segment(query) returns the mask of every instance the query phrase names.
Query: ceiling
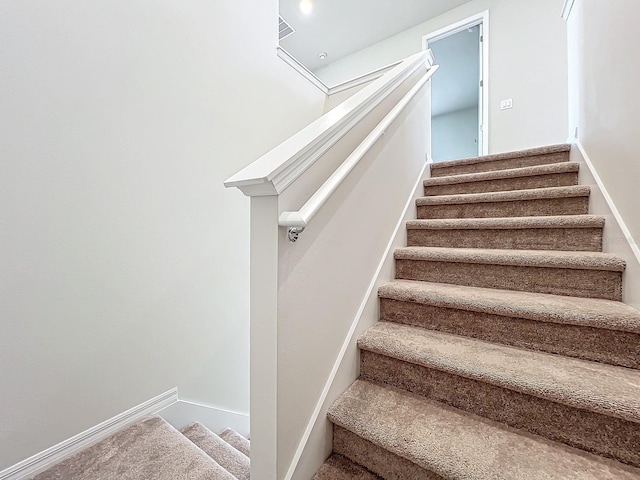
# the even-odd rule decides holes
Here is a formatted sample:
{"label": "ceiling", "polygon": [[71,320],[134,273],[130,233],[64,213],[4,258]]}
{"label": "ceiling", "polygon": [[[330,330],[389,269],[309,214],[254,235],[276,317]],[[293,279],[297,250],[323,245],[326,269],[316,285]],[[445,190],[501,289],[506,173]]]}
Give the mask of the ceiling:
{"label": "ceiling", "polygon": [[479,93],[479,47],[479,26],[468,29],[434,42],[430,42],[429,46],[434,54],[435,62],[441,66],[432,79],[432,117],[477,106]]}
{"label": "ceiling", "polygon": [[[334,61],[394,35],[465,3],[470,0],[311,0],[312,8],[310,14],[304,14],[300,7],[300,0],[279,0],[280,15],[295,29],[295,33],[281,41],[281,46],[312,71]],[[320,60],[319,55],[322,51],[327,54],[326,60]]]}

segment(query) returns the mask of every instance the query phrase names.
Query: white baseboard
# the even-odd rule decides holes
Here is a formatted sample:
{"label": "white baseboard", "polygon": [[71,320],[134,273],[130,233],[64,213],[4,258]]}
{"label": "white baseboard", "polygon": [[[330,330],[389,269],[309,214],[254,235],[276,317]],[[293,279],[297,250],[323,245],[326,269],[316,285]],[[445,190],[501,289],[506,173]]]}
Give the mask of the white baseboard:
{"label": "white baseboard", "polygon": [[156,414],[162,410],[178,401],[178,390],[174,388],[93,427],[37,454],[19,463],[0,472],[0,480],[19,480],[29,478],[43,471],[80,450],[85,448],[102,440],[121,428],[136,422],[147,416]]}
{"label": "white baseboard", "polygon": [[584,147],[578,139],[569,137],[568,142],[574,144],[578,150],[594,179],[610,210],[636,259],[640,264],[640,249],[634,239],[622,216],[619,212],[613,200],[596,170],[594,165]]}
{"label": "white baseboard", "polygon": [[204,405],[184,400],[178,400],[177,402],[169,406],[160,412],[159,415],[176,428],[179,429],[192,422],[198,421],[209,429],[217,433],[226,427],[230,427],[242,435],[248,437],[250,429],[249,415],[231,411],[211,406]]}

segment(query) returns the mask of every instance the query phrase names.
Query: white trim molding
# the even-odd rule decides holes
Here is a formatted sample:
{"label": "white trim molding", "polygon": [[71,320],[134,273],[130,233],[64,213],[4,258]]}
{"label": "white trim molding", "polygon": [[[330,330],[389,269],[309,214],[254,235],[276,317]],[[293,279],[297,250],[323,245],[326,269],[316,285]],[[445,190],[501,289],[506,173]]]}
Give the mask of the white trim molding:
{"label": "white trim molding", "polygon": [[293,68],[293,69],[326,95],[329,95],[329,87],[314,74],[309,70],[284,48],[277,46],[277,55],[286,63]]}
{"label": "white trim molding", "polygon": [[[482,126],[482,150],[481,155],[487,155],[489,151],[489,87],[490,83],[489,79],[490,69],[489,71],[490,17],[489,10],[485,10],[476,14],[437,30],[422,36],[422,50],[428,50],[429,46],[429,42],[433,42],[454,34],[477,25],[482,25],[482,63],[481,67],[482,71]],[[433,62],[437,62],[436,58]]]}
{"label": "white trim molding", "polygon": [[561,17],[566,21],[568,21],[575,3],[575,0],[565,0],[562,10]]}
{"label": "white trim molding", "polygon": [[589,156],[581,142],[575,138],[570,138],[569,142],[576,146],[580,153],[608,206],[618,225],[638,262],[640,263],[640,248],[635,241],[621,214],[620,214],[613,201]]}
{"label": "white trim molding", "polygon": [[427,52],[420,52],[406,59],[381,77],[340,104],[228,179],[223,184],[228,188],[237,186],[246,196],[265,196],[278,195],[283,191],[375,108],[399,86],[421,68],[428,70],[431,66],[431,54]]}
{"label": "white trim molding", "polygon": [[136,422],[150,415],[154,415],[178,401],[178,388],[174,388],[124,412],[66,440],[0,472],[0,480],[20,480],[34,476],[75,453],[96,443],[106,438],[119,429]]}
{"label": "white trim molding", "polygon": [[192,422],[197,421],[216,433],[227,427],[230,427],[242,435],[248,437],[250,429],[249,416],[248,414],[228,410],[191,401],[181,399],[159,412],[160,416],[177,429],[179,429]]}
{"label": "white trim molding", "polygon": [[[489,14],[489,9],[478,13],[422,36],[422,49],[427,51],[429,42],[433,42],[444,38],[472,27],[488,21]],[[485,31],[489,29],[485,27]]]}
{"label": "white trim molding", "polygon": [[324,83],[321,79],[308,69],[284,48],[277,46],[277,56],[294,69],[299,74],[326,95],[330,96],[344,91],[373,81],[379,78],[402,62],[401,60],[379,68],[353,78],[349,80],[330,87]]}

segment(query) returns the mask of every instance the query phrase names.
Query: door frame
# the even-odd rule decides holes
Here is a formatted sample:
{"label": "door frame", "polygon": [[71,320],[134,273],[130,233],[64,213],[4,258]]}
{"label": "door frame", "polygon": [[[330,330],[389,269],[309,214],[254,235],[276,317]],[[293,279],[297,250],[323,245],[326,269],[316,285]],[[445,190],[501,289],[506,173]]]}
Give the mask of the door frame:
{"label": "door frame", "polygon": [[480,44],[480,71],[479,86],[481,93],[479,96],[479,137],[481,144],[479,149],[481,155],[487,155],[489,152],[489,35],[490,31],[489,24],[489,10],[485,10],[476,14],[422,36],[422,50],[429,50],[429,42],[434,42],[472,27],[480,25],[482,40]]}

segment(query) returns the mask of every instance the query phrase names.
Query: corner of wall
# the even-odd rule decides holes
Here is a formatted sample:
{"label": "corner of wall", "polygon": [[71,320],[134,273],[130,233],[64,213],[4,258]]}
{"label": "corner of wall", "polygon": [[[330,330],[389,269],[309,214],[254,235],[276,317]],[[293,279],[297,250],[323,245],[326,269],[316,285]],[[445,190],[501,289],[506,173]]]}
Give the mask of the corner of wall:
{"label": "corner of wall", "polygon": [[244,413],[236,412],[212,406],[197,403],[186,400],[179,400],[157,413],[177,430],[192,422],[196,421],[202,424],[210,430],[217,433],[227,427],[229,427],[246,437],[250,434],[249,415]]}

